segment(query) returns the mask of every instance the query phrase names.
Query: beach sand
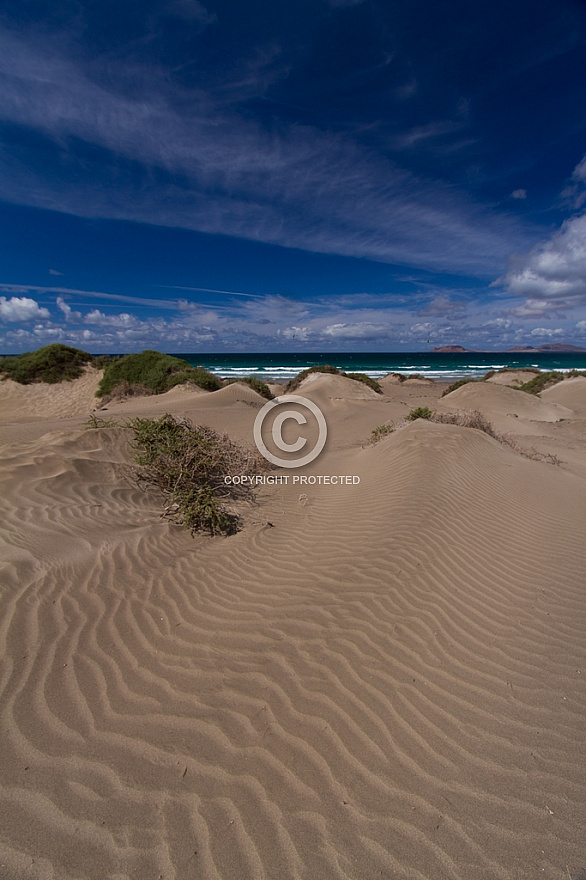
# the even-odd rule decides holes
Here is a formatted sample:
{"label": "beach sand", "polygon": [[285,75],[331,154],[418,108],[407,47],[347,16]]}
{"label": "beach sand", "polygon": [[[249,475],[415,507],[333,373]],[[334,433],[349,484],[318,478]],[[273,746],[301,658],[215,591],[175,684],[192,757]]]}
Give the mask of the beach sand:
{"label": "beach sand", "polygon": [[[359,485],[263,486],[244,514],[244,528],[232,538],[193,536],[160,517],[161,500],[156,490],[140,491],[130,477],[129,431],[120,427],[84,430],[99,377],[97,372],[61,386],[0,384],[2,587],[0,603],[0,880],[374,880],[379,877],[418,880],[580,880],[586,872],[586,379],[568,380],[536,397],[490,382],[464,386],[440,400],[441,383],[384,381],[384,396],[339,376],[315,376],[298,390],[322,409],[329,427],[325,451],[299,473],[359,475]],[[254,419],[265,402],[248,387],[234,385],[212,394],[180,388],[164,395],[108,404],[99,417],[175,414],[226,432],[236,441],[251,444]],[[506,445],[476,430],[417,420],[372,444],[366,442],[376,426],[401,420],[418,405],[440,411],[479,409],[510,442]]]}

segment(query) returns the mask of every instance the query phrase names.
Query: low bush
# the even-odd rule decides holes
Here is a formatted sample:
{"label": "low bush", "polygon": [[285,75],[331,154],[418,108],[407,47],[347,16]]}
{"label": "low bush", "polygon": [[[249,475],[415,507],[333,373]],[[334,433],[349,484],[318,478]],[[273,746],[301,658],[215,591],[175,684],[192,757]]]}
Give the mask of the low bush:
{"label": "low bush", "polygon": [[546,372],[541,372],[532,379],[517,387],[521,391],[536,395],[547,388],[552,386],[564,380],[564,374],[556,371],[548,371]]}
{"label": "low bush", "polygon": [[382,394],[383,391],[379,383],[374,379],[366,374],[362,373],[343,373],[344,376],[353,380],[358,381],[363,383],[373,390],[378,394]]}
{"label": "low bush", "polygon": [[243,383],[248,385],[261,396],[269,400],[274,398],[267,384],[256,377],[250,376],[240,378],[234,377],[223,380],[223,386],[224,386],[236,383]]}
{"label": "low bush", "polygon": [[385,378],[389,377],[393,377],[395,378],[401,383],[405,382],[409,377],[405,374],[400,373],[396,372],[389,372],[386,376]]}
{"label": "low bush", "polygon": [[450,385],[448,388],[446,388],[442,394],[442,398],[443,397],[461,387],[466,384],[478,381],[470,377],[466,377],[468,378],[463,378]]}
{"label": "low bush", "polygon": [[406,418],[407,421],[413,421],[419,419],[430,420],[434,420],[435,413],[426,406],[422,407],[418,407],[410,411]]}
{"label": "low bush", "polygon": [[395,425],[388,423],[376,427],[372,432],[367,442],[370,444],[375,444],[384,437],[394,432],[395,430]]}
{"label": "low bush", "polygon": [[21,384],[30,384],[36,382],[43,382],[53,384],[78,378],[82,375],[86,366],[91,363],[93,359],[91,354],[56,342],[35,351],[13,356],[8,356],[0,359],[0,372],[5,378],[9,378]]}
{"label": "low bush", "polygon": [[96,396],[101,397],[112,395],[120,385],[128,390],[138,386],[142,389],[148,389],[149,393],[159,394],[169,390],[175,386],[187,382],[211,391],[221,388],[220,380],[202,367],[194,368],[184,360],[155,351],[146,350],[138,354],[127,354],[113,361],[106,366]]}
{"label": "low bush", "polygon": [[364,373],[347,373],[329,365],[317,365],[301,372],[297,376],[290,380],[285,389],[285,393],[290,393],[296,390],[307,376],[313,373],[324,373],[337,375],[364,383],[378,394],[384,393],[379,383]]}
{"label": "low bush", "polygon": [[341,375],[341,371],[338,369],[330,365],[316,365],[300,372],[300,373],[288,382],[285,388],[285,393],[290,393],[296,390],[307,376],[314,373],[321,373]]}
{"label": "low bush", "polygon": [[474,410],[466,411],[463,410],[459,411],[436,414],[433,420],[440,423],[455,425],[468,428],[473,428],[481,431],[498,440],[502,440],[500,436],[494,429],[492,425],[480,411]]}
{"label": "low bush", "polygon": [[248,475],[259,473],[265,466],[259,456],[235,444],[225,435],[220,435],[207,426],[195,425],[186,420],[178,420],[168,413],[159,419],[135,418],[126,425],[134,431],[134,438],[131,443],[139,470],[136,477],[139,484],[154,485],[160,489],[165,499],[165,509],[163,515],[193,532],[208,531],[211,535],[235,533],[240,525],[240,517],[226,508],[226,502],[252,499],[252,489],[244,485],[225,485],[224,477],[231,474]]}

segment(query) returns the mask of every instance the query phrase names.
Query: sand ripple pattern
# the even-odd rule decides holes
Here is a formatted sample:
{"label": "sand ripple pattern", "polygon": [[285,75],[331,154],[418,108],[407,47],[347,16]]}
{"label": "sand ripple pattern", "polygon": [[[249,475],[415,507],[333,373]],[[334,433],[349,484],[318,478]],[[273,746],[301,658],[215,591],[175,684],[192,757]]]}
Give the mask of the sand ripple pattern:
{"label": "sand ripple pattern", "polygon": [[103,430],[40,439],[4,449],[2,511],[4,539],[0,628],[2,763],[0,869],[1,880],[334,880],[384,878],[467,880],[576,877],[586,863],[586,756],[584,752],[586,571],[584,486],[558,468],[520,458],[479,432],[418,422],[372,447],[347,451],[332,463],[332,472],[359,473],[361,486],[313,489],[302,506],[295,492],[268,490],[245,531],[230,539],[194,539],[159,519],[156,496],[138,491],[126,478],[123,431]]}

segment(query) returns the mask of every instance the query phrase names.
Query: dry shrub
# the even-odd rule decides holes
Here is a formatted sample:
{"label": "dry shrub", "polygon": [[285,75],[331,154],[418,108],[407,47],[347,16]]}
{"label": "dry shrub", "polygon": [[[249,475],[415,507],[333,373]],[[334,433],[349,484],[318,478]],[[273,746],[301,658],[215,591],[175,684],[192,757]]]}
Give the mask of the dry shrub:
{"label": "dry shrub", "polygon": [[223,478],[227,475],[253,475],[266,469],[266,462],[256,453],[234,444],[225,434],[219,434],[208,426],[192,425],[187,419],[177,420],[169,413],[158,419],[135,418],[126,425],[134,431],[134,440],[130,443],[135,453],[135,460],[140,468],[136,475],[137,483],[157,486],[165,497],[165,509],[163,514],[192,532],[209,531],[211,535],[235,533],[240,525],[240,517],[226,507],[226,502],[253,499],[251,486],[226,484]]}
{"label": "dry shrub", "polygon": [[495,430],[491,424],[481,412],[477,410],[460,410],[458,411],[435,414],[433,421],[445,424],[449,424],[469,428],[473,428],[481,431],[498,440],[502,440],[500,436]]}

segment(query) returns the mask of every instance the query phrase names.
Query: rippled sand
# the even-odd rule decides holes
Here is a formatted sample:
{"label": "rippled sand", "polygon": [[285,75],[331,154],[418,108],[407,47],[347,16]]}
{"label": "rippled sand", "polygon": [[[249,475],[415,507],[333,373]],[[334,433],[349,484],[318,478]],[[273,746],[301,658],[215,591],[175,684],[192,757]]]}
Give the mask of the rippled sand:
{"label": "rippled sand", "polygon": [[[580,877],[586,866],[586,540],[586,380],[570,380],[535,399],[496,384],[465,386],[438,403],[439,386],[386,384],[384,398],[339,377],[318,377],[300,391],[322,407],[330,428],[326,451],[305,473],[360,475],[356,486],[264,487],[245,516],[245,529],[232,538],[193,537],[160,518],[157,492],[141,492],[129,478],[128,432],[121,428],[83,430],[97,378],[56,387],[0,385],[2,507],[0,880],[373,880],[379,878],[478,880]],[[181,391],[110,406],[103,416],[184,413],[250,443],[254,418],[264,401],[247,388],[232,386],[214,394]],[[371,446],[364,444],[373,427],[419,406],[480,409],[523,450],[555,454],[562,464],[530,459],[476,430],[417,421]]]}

